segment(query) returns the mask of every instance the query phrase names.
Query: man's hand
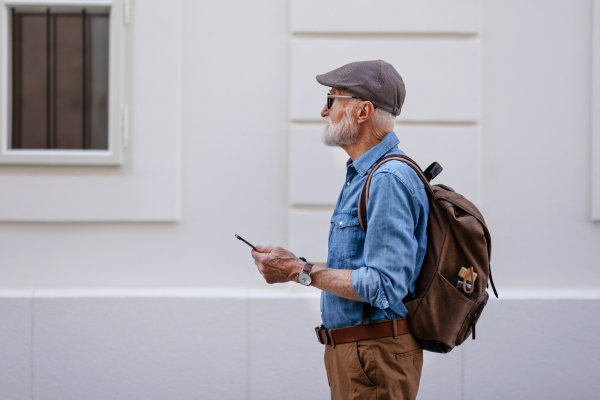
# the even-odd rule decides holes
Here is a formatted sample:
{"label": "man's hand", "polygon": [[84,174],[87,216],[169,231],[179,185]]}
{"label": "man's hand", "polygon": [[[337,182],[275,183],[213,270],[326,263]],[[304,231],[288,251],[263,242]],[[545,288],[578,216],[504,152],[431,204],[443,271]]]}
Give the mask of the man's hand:
{"label": "man's hand", "polygon": [[[266,246],[256,245],[257,251],[252,250],[251,254],[254,259],[259,271],[268,284],[281,283],[292,281],[298,282],[297,277],[304,267],[305,263],[289,251],[280,247]],[[352,300],[362,302],[363,300],[357,295],[352,286],[351,279],[352,270],[343,270],[327,269],[325,263],[314,263],[311,274],[312,280],[312,286],[338,296]]]}
{"label": "man's hand", "polygon": [[266,246],[256,245],[257,252],[252,249],[251,254],[254,259],[260,273],[268,284],[281,283],[292,281],[296,281],[298,275],[302,270],[305,263],[289,251],[280,247]]}

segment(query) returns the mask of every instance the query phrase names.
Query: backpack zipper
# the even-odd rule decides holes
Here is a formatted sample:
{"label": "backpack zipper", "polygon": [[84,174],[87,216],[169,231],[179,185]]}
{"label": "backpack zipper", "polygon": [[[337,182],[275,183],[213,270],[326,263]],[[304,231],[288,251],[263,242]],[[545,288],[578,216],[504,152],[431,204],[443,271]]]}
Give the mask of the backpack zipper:
{"label": "backpack zipper", "polygon": [[472,326],[472,339],[475,340],[476,338],[475,328],[476,326],[476,321],[478,314],[477,312],[473,314],[472,319],[473,317]]}
{"label": "backpack zipper", "polygon": [[472,316],[472,339],[475,340],[476,338],[476,332],[475,330],[477,319],[479,316],[479,314],[483,308],[487,303],[489,299],[489,295],[486,295],[486,297],[482,302],[476,311]]}

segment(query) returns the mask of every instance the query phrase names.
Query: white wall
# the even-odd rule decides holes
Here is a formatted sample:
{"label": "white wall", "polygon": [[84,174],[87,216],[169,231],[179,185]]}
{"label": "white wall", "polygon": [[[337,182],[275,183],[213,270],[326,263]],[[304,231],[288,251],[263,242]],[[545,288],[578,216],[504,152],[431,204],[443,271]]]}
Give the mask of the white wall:
{"label": "white wall", "polygon": [[[133,3],[132,23],[133,115],[131,150],[162,162],[154,139],[170,135],[176,145],[173,162],[174,185],[163,194],[178,206],[176,221],[104,222],[38,222],[28,214],[25,222],[0,222],[0,399],[192,398],[249,399],[328,397],[320,347],[311,328],[319,323],[318,291],[293,285],[269,286],[257,274],[247,247],[233,238],[236,232],[254,243],[283,245],[310,259],[324,259],[329,219],[344,177],[345,153],[320,144],[320,112],[326,90],[313,76],[357,59],[379,58],[392,61],[407,82],[406,104],[396,127],[402,149],[424,166],[437,160],[446,168],[437,181],[453,186],[480,206],[493,236],[493,274],[502,299],[492,300],[477,329],[478,338],[446,355],[427,354],[419,399],[594,398],[599,389],[598,322],[593,318],[600,310],[600,224],[591,218],[591,167],[592,1],[536,0],[376,1],[386,15],[353,0],[276,0],[203,2],[190,0],[146,0]],[[63,174],[102,176],[98,169],[49,169],[0,166],[2,180],[26,189],[25,182]],[[179,94],[163,109],[150,99],[159,88],[170,89],[178,80],[152,72],[152,62],[172,65],[180,76]],[[18,204],[24,192],[1,190],[2,201]],[[166,52],[167,60],[153,59],[154,45]],[[148,172],[135,166],[136,157],[125,170]],[[155,31],[159,25],[166,33],[159,41]],[[298,377],[306,377],[311,385],[298,385]]]}
{"label": "white wall", "polygon": [[[5,399],[228,399],[329,399],[329,394],[323,360],[323,347],[315,339],[312,327],[318,323],[319,300],[317,296],[268,291],[232,290],[79,290],[0,291],[0,398]],[[600,297],[578,300],[504,291],[502,300],[492,300],[477,328],[477,339],[468,341],[448,354],[426,353],[418,399],[593,399],[600,388],[597,377],[600,366],[600,350],[597,345],[600,324],[597,318],[589,318],[600,313]]]}
{"label": "white wall", "polygon": [[510,287],[527,288],[563,288],[600,289],[600,223],[591,221],[591,70],[591,52],[592,10],[590,1],[513,1],[484,3],[485,27],[483,37],[484,54],[483,69],[483,211],[490,226],[494,242],[493,266],[498,281]]}
{"label": "white wall", "polygon": [[[165,148],[177,139],[177,121],[173,114],[150,106],[154,103],[144,100],[162,85],[170,87],[174,84],[171,76],[161,76],[152,66],[162,57],[175,57],[177,52],[162,54],[152,49],[181,47],[182,86],[181,90],[182,136],[177,160],[178,184],[160,189],[179,199],[181,220],[177,222],[106,223],[0,223],[0,244],[6,257],[0,265],[0,287],[213,286],[263,287],[249,258],[249,249],[235,239],[235,232],[255,243],[287,245],[287,130],[289,42],[288,35],[288,5],[284,2],[263,1],[243,3],[222,1],[208,6],[205,2],[168,0],[135,1],[130,28],[133,32],[133,89],[131,150],[143,148],[159,165],[165,154],[154,149],[157,139],[151,129],[172,131]],[[0,167],[7,179],[22,182],[52,174],[90,175],[93,180],[100,173],[94,168],[63,168],[40,172],[38,167]],[[25,194],[8,191],[1,194],[13,202],[26,201]],[[153,33],[158,27],[166,31],[163,42],[159,42]],[[262,18],[257,10],[268,10],[279,18]],[[149,195],[137,201],[142,205],[154,199]],[[261,18],[258,30],[256,18],[247,18],[248,14]],[[145,143],[146,136],[151,136],[153,143]],[[35,194],[35,186],[31,186],[31,194]],[[66,204],[63,212],[71,212]],[[150,126],[145,120],[156,121]],[[169,105],[178,99],[169,99]]]}

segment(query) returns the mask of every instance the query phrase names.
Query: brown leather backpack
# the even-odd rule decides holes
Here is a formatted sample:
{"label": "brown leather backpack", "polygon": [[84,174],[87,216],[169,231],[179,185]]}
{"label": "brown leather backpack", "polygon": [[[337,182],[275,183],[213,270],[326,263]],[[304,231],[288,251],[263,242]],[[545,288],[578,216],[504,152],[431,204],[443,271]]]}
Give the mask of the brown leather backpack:
{"label": "brown leather backpack", "polygon": [[[411,331],[424,350],[442,353],[446,353],[464,342],[471,333],[475,340],[475,327],[489,298],[486,289],[489,277],[495,295],[498,297],[491,275],[490,263],[491,255],[491,238],[483,217],[477,208],[471,202],[448,186],[438,184],[433,186],[428,183],[441,172],[442,168],[438,163],[433,163],[423,173],[417,163],[406,156],[398,155],[391,155],[381,159],[372,169],[364,185],[359,198],[358,216],[362,231],[367,232],[367,208],[371,178],[377,169],[386,162],[396,160],[408,164],[419,176],[426,188],[429,202],[429,214],[427,228],[427,248],[422,267],[416,282],[414,295],[409,293],[403,301],[407,308]],[[472,272],[477,274],[471,289],[463,283],[462,290],[457,288],[459,273],[463,267],[468,270],[468,276],[464,280],[473,280]],[[363,324],[370,323],[371,305],[364,302],[363,315]]]}

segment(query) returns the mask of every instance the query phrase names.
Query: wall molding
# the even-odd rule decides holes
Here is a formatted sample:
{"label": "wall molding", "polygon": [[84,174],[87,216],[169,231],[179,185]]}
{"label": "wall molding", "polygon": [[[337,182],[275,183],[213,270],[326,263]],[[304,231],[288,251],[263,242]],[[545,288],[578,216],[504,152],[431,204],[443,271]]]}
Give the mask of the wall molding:
{"label": "wall molding", "polygon": [[[0,299],[21,298],[38,298],[42,299],[55,298],[59,299],[74,298],[90,299],[119,298],[182,299],[237,299],[241,300],[256,299],[318,299],[321,293],[316,290],[304,293],[300,292],[285,290],[251,289],[237,288],[79,288],[57,289],[23,289],[0,289]],[[580,290],[574,289],[570,290],[550,289],[504,289],[499,292],[499,300],[492,295],[491,299],[495,301],[522,300],[600,300],[600,290]]]}

